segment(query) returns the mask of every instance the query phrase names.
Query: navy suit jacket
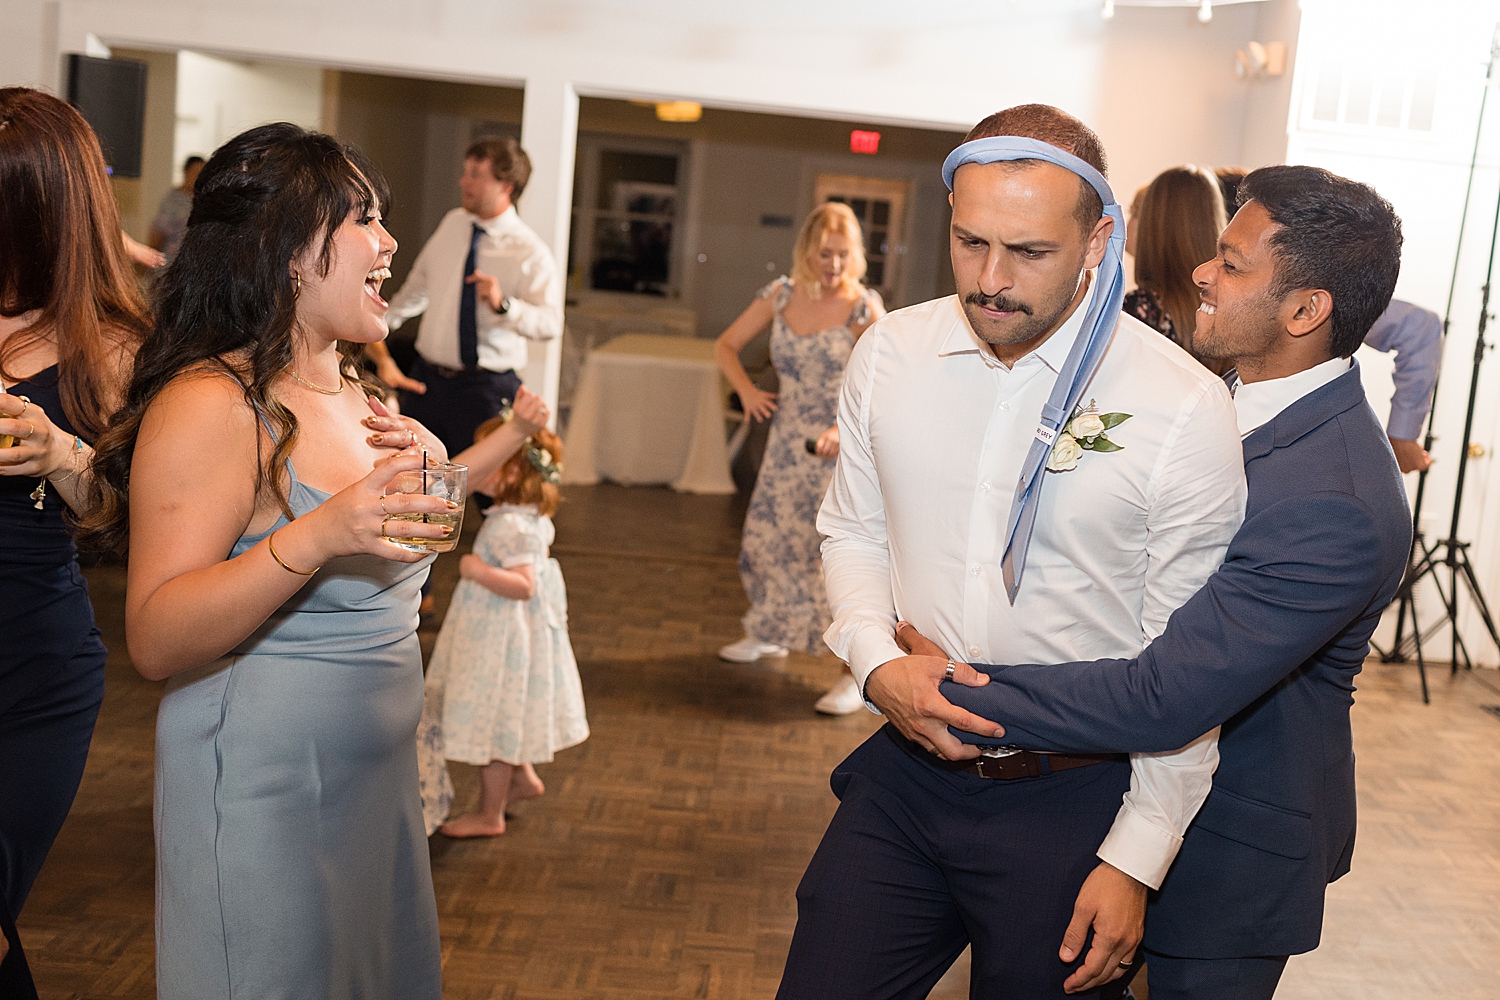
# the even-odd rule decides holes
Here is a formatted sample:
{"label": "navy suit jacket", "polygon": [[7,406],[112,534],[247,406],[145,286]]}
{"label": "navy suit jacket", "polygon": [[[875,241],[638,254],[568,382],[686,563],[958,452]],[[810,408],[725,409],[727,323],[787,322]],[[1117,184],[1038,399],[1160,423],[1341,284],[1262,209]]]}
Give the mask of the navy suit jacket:
{"label": "navy suit jacket", "polygon": [[[1211,793],[1189,829],[1178,857],[1148,911],[1145,946],[1165,954],[1196,959],[1296,954],[1318,946],[1326,884],[1348,872],[1355,834],[1355,781],[1349,709],[1370,636],[1401,581],[1413,533],[1407,499],[1386,435],[1367,404],[1356,363],[1350,371],[1296,402],[1243,441],[1248,489],[1246,519],[1229,546],[1224,563],[1196,595],[1172,615],[1164,632],[1136,658],[1063,664],[983,667],[993,681],[978,690],[947,682],[941,691],[950,701],[1005,726],[1004,743],[1034,750],[1086,752],[1163,752],[1178,749],[1222,722],[1219,763]],[[995,741],[963,732],[967,743]]]}

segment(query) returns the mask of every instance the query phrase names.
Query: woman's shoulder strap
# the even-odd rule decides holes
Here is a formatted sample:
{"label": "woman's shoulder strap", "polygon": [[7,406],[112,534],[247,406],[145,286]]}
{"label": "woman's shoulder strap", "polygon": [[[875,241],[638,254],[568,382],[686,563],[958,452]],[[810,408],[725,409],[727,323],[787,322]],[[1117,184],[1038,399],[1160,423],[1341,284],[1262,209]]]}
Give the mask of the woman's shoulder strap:
{"label": "woman's shoulder strap", "polygon": [[873,320],[876,308],[883,307],[883,302],[877,290],[867,288],[856,303],[852,311],[847,324],[849,326],[868,326]]}
{"label": "woman's shoulder strap", "polygon": [[793,283],[788,276],[782,275],[762,288],[757,295],[757,299],[770,299],[774,311],[779,312],[788,304],[793,291]]}

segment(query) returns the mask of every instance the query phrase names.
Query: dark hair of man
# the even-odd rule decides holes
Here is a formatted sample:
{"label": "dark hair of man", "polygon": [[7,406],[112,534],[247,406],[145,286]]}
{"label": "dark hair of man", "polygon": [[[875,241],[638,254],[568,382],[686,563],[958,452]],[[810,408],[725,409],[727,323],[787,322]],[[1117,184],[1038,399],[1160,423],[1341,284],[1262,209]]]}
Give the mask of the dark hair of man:
{"label": "dark hair of man", "polygon": [[[354,214],[369,214],[390,202],[384,177],[361,153],[331,137],[284,122],[255,127],[227,141],[210,157],[197,181],[192,209],[179,252],[159,279],[155,327],[140,348],[125,399],[96,448],[95,513],[85,521],[82,541],[95,549],[118,550],[127,542],[130,466],[141,421],[150,404],[172,380],[185,373],[218,371],[232,376],[243,386],[246,403],[269,424],[275,442],[268,457],[258,440],[257,495],[269,494],[291,518],[284,469],[299,432],[296,416],[273,397],[270,389],[292,362],[297,331],[295,303],[300,290],[293,263],[307,248],[318,248],[316,268],[325,277],[332,267],[335,231]],[[364,378],[356,362],[363,345],[339,343],[343,378],[371,394],[380,389]]]}
{"label": "dark hair of man", "polygon": [[1326,289],[1333,301],[1330,349],[1334,356],[1348,358],[1357,350],[1371,326],[1388,306],[1398,278],[1403,237],[1401,223],[1390,204],[1368,185],[1352,181],[1315,166],[1271,166],[1252,171],[1239,186],[1240,203],[1258,202],[1278,227],[1270,239],[1275,259],[1275,293],[1279,297],[1298,289]]}
{"label": "dark hair of man", "polygon": [[0,88],[0,316],[17,317],[35,311],[36,321],[11,335],[0,349],[0,376],[8,383],[20,380],[7,366],[26,349],[46,339],[55,340],[58,359],[58,387],[65,416],[88,439],[103,431],[116,401],[124,362],[149,329],[149,311],[124,252],[118,211],[97,136],[77,110],[50,94],[27,88]]}
{"label": "dark hair of man", "polygon": [[[1094,168],[1103,176],[1108,176],[1106,155],[1100,138],[1081,121],[1056,107],[1042,104],[1028,104],[1013,107],[992,114],[974,126],[966,135],[964,141],[1001,136],[1014,136],[1039,140],[1069,152]],[[1080,178],[1080,198],[1075,214],[1085,233],[1091,232],[1103,214],[1103,200],[1088,182]],[[1045,161],[1017,160],[1018,164],[1030,164]]]}
{"label": "dark hair of man", "polygon": [[497,181],[511,183],[513,187],[509,197],[512,203],[518,201],[528,182],[532,170],[530,158],[514,139],[506,137],[490,137],[475,141],[466,150],[464,159],[490,160],[492,174]]}
{"label": "dark hair of man", "polygon": [[190,156],[185,159],[183,166],[184,171],[190,170],[195,165],[205,163],[205,159],[201,156],[195,154]]}
{"label": "dark hair of man", "polygon": [[1228,217],[1232,218],[1239,205],[1239,187],[1250,171],[1240,167],[1222,167],[1215,169],[1214,173],[1219,185]]}

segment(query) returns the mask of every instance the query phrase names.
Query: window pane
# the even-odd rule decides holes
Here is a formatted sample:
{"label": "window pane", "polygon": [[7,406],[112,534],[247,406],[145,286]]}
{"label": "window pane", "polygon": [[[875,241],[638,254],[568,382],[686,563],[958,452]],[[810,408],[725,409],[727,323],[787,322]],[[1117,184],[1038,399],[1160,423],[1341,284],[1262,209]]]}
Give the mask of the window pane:
{"label": "window pane", "polygon": [[867,211],[867,200],[862,198],[850,199],[848,203],[855,217],[863,223],[865,219]]}
{"label": "window pane", "polygon": [[867,286],[877,287],[883,284],[884,274],[884,261],[869,261],[865,282]]}
{"label": "window pane", "polygon": [[672,233],[672,223],[640,220],[631,221],[601,216],[596,223],[591,286],[595,289],[666,295],[669,290],[669,263]]}
{"label": "window pane", "polygon": [[675,186],[677,178],[678,158],[673,155],[639,153],[606,149],[599,152],[598,209],[624,209],[616,205],[617,185],[644,184]]}
{"label": "window pane", "polygon": [[890,202],[885,200],[876,200],[872,203],[871,220],[871,224],[879,226],[885,226],[889,224]]}

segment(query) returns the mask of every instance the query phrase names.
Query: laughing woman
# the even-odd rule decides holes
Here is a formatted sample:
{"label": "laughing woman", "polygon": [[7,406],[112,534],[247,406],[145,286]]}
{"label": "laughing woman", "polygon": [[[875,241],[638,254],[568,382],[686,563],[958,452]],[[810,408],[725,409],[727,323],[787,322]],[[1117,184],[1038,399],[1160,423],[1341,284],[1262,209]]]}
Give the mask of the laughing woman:
{"label": "laughing woman", "polygon": [[[129,544],[126,637],[134,665],[145,677],[166,680],[156,739],[157,946],[159,998],[394,997],[437,1000],[441,994],[438,925],[418,793],[414,738],[424,683],[416,628],[419,591],[431,560],[390,543],[384,524],[394,514],[448,512],[449,500],[384,491],[397,474],[423,465],[415,449],[384,458],[366,436],[367,386],[351,358],[364,345],[386,337],[386,305],[378,290],[397,244],[381,225],[385,182],[363,155],[327,136],[278,123],[249,130],[221,146],[202,170],[181,251],[160,280],[157,325],[141,349],[125,402],[100,444],[96,468],[104,492],[90,539],[107,548]],[[439,539],[449,528],[407,522],[401,533]],[[521,428],[492,447],[503,461],[521,442]]]}

